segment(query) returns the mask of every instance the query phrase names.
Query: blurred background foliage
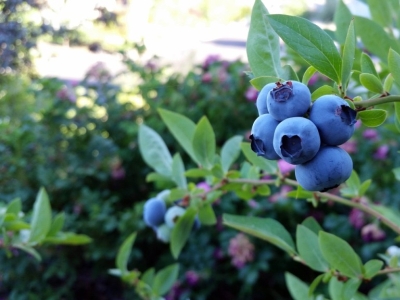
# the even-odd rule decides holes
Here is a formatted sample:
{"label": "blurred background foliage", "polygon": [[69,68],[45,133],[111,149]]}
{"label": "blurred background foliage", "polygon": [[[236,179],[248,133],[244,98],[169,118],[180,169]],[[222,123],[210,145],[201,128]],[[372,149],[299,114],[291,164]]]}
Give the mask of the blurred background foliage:
{"label": "blurred background foliage", "polygon": [[[44,261],[38,262],[26,254],[15,250],[11,259],[0,251],[0,296],[6,299],[135,299],[134,290],[106,272],[114,266],[115,256],[122,241],[133,231],[139,232],[131,259],[131,266],[143,271],[151,267],[161,268],[173,262],[168,246],[159,241],[142,220],[143,201],[171,186],[146,182],[146,176],[150,171],[139,154],[137,142],[138,124],[145,123],[162,135],[172,153],[182,150],[161,121],[156,109],[163,108],[183,114],[196,122],[204,115],[208,117],[215,130],[219,148],[232,135],[242,135],[246,141],[257,112],[254,102],[258,93],[249,83],[247,63],[242,61],[227,61],[217,55],[212,55],[202,62],[192,66],[187,73],[178,72],[153,57],[146,57],[146,45],[139,42],[127,43],[123,36],[127,33],[126,20],[120,10],[113,11],[100,6],[91,21],[68,22],[68,14],[57,24],[51,21],[49,6],[54,12],[57,1],[36,1],[0,0],[0,7],[0,149],[1,164],[0,198],[4,203],[20,196],[25,210],[30,208],[40,187],[45,187],[51,198],[53,211],[66,213],[66,229],[89,235],[95,242],[78,248],[62,246],[39,249]],[[214,228],[203,227],[192,235],[179,260],[181,267],[180,277],[167,299],[288,299],[283,274],[286,269],[308,282],[315,275],[270,245],[250,237],[244,237],[219,223]],[[327,231],[331,231],[350,242],[365,260],[385,251],[395,236],[359,212],[335,205],[326,204],[315,208],[309,203],[286,198],[287,187],[273,188],[271,196],[244,201],[228,193],[213,207],[218,215],[227,213],[276,218],[293,234],[298,223],[308,216],[314,216]],[[400,165],[398,153],[398,136],[390,121],[376,129],[358,128],[353,138],[343,146],[352,154],[354,165],[362,180],[373,179],[368,196],[372,201],[396,207],[400,204],[400,187],[390,169]],[[32,66],[32,59],[38,55],[34,49],[38,41],[86,45],[94,52],[98,47],[119,53],[127,70],[114,76],[101,62],[92,67],[83,79],[69,80],[41,77]],[[218,1],[198,1],[190,7],[187,1],[155,1],[153,6],[148,7],[150,19],[161,24],[179,20],[182,24],[199,23],[192,18],[180,18],[183,6],[194,13],[205,24],[217,19],[221,22],[248,20],[251,8],[245,1]],[[329,23],[333,20],[332,1],[311,16]],[[288,50],[284,58],[301,74],[306,68],[294,53]],[[324,78],[316,76],[312,80],[311,90],[324,82]],[[311,15],[304,9],[288,6],[296,14]],[[99,43],[101,34],[115,37]],[[251,254],[238,264],[246,248]],[[187,169],[192,163],[187,156],[183,156]],[[220,19],[221,6],[225,12]],[[374,283],[364,285],[366,290]],[[244,160],[241,156],[236,167]]]}

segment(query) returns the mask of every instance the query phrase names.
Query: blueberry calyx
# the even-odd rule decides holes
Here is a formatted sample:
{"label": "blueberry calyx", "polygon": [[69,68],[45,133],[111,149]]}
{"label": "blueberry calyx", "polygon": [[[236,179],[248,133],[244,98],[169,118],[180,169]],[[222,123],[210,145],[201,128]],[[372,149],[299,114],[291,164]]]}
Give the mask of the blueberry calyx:
{"label": "blueberry calyx", "polygon": [[295,158],[300,156],[302,151],[301,139],[298,135],[290,136],[285,135],[282,137],[280,149],[281,147],[281,152],[284,157],[288,157]]}
{"label": "blueberry calyx", "polygon": [[258,155],[256,156],[261,156],[265,155],[264,146],[263,141],[260,139],[255,138],[253,134],[251,134],[249,138],[251,139],[251,147],[252,151],[256,153]]}
{"label": "blueberry calyx", "polygon": [[291,81],[289,81],[283,84],[279,82],[276,83],[276,87],[271,90],[271,92],[270,92],[273,99],[278,102],[286,102],[293,94],[293,86]]}
{"label": "blueberry calyx", "polygon": [[341,113],[340,115],[342,122],[350,126],[354,125],[356,122],[356,116],[357,112],[350,107],[345,105],[341,105]]}

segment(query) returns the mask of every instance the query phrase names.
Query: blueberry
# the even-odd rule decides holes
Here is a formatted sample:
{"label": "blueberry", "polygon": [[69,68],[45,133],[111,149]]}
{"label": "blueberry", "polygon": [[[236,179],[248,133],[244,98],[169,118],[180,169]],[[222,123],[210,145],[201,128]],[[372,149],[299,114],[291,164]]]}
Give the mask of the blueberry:
{"label": "blueberry", "polygon": [[305,190],[312,191],[319,191],[324,192],[338,186],[349,178],[352,172],[353,164],[351,157],[346,151],[336,146],[322,146],[319,151],[313,159],[303,164],[297,165],[295,168],[295,175],[298,182]]}
{"label": "blueberry", "polygon": [[164,222],[163,224],[156,228],[155,227],[156,236],[157,234],[157,239],[166,243],[168,243],[170,239],[171,230],[170,226],[169,228]]}
{"label": "blueberry", "polygon": [[310,110],[309,118],[317,127],[320,133],[322,143],[329,145],[340,145],[349,140],[354,132],[354,125],[356,122],[356,111],[352,109],[346,101],[339,97],[334,95],[325,95],[317,99],[313,104]]}
{"label": "blueberry", "polygon": [[277,85],[274,83],[269,83],[262,88],[259,93],[256,101],[256,105],[258,112],[259,116],[260,115],[268,113],[267,102],[267,97],[268,93]]}
{"label": "blueberry", "polygon": [[281,121],[287,118],[294,117],[299,117],[303,116],[308,110],[311,104],[311,94],[307,86],[300,82],[294,81],[288,81],[284,83],[277,82],[272,90],[268,93],[267,100],[267,107],[269,112],[276,120]]}
{"label": "blueberry", "polygon": [[175,205],[170,207],[165,214],[164,219],[165,223],[168,227],[173,228],[178,220],[180,216],[184,214],[186,210],[184,208]]}
{"label": "blueberry", "polygon": [[250,137],[251,141],[251,149],[258,155],[271,160],[275,160],[280,158],[278,154],[275,151],[272,143],[275,130],[279,123],[278,121],[273,118],[270,114],[262,114],[253,123]]}
{"label": "blueberry", "polygon": [[284,160],[289,163],[294,165],[304,163],[312,159],[318,151],[320,147],[320,139],[317,127],[308,119],[301,117],[292,117],[284,120],[276,127],[273,139],[273,146],[277,154]]}
{"label": "blueberry", "polygon": [[151,198],[145,202],[144,207],[143,215],[145,223],[149,226],[154,228],[159,226],[160,225],[164,222],[164,216],[166,212],[166,206],[165,202],[161,199],[157,198]]}

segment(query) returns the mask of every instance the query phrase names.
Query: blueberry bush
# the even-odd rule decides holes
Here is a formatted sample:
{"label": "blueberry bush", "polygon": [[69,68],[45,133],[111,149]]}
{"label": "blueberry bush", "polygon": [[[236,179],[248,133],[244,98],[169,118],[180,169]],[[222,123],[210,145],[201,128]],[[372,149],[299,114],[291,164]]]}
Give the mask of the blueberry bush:
{"label": "blueberry bush", "polygon": [[[259,115],[247,122],[253,126],[248,141],[236,134],[221,144],[217,142],[215,129],[207,115],[200,118],[197,123],[183,114],[159,106],[158,114],[191,162],[183,161],[181,152],[171,153],[161,135],[144,120],[139,126],[138,141],[142,158],[153,171],[147,175],[147,180],[163,186],[156,198],[164,205],[150,206],[151,199],[145,203],[144,216],[156,216],[161,223],[156,228],[151,224],[154,236],[168,245],[173,259],[168,266],[143,270],[127,268],[130,251],[138,233],[131,234],[117,253],[116,267],[109,272],[131,284],[142,299],[181,299],[218,295],[204,291],[201,296],[178,281],[180,268],[185,265],[185,249],[198,252],[197,240],[201,239],[201,232],[193,229],[220,226],[241,231],[231,241],[228,253],[239,258],[231,262],[245,274],[235,299],[286,299],[290,295],[294,300],[315,299],[395,299],[400,298],[398,250],[397,244],[400,231],[400,214],[397,200],[399,173],[397,151],[400,126],[400,44],[397,37],[399,1],[368,1],[372,19],[353,15],[343,1],[338,1],[334,17],[336,31],[324,30],[306,18],[270,13],[260,0],[255,0],[246,47],[250,70],[247,74],[253,87],[260,91],[253,109]],[[257,263],[259,269],[252,273],[256,250],[262,256],[263,251],[251,242],[257,240],[267,241],[264,247],[274,246],[286,255],[261,258],[267,266]],[[277,211],[266,211],[262,199],[275,199],[276,188],[282,190],[285,209],[273,206]],[[255,209],[233,212],[229,205],[236,197]],[[291,58],[281,56],[280,38],[293,53]],[[305,65],[301,72],[290,63],[290,59],[302,60]],[[261,294],[250,291],[248,285],[256,288],[259,284],[265,287]],[[263,272],[268,270],[279,278],[262,279]],[[286,293],[272,285],[276,282],[286,284]],[[383,142],[380,134],[390,136],[390,145]],[[322,84],[315,86],[315,78],[322,78]],[[186,283],[194,281],[191,276],[186,275]],[[158,215],[165,214],[164,223]],[[192,253],[192,260],[196,259],[197,253]]]}

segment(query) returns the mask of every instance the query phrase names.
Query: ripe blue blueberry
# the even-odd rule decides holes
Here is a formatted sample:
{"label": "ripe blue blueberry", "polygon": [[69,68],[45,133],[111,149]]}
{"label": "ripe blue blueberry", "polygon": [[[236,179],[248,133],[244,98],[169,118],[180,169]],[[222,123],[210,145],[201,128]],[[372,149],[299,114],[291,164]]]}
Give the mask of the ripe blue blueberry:
{"label": "ripe blue blueberry", "polygon": [[276,127],[273,139],[273,146],[276,152],[282,159],[291,164],[302,164],[312,159],[317,153],[320,147],[320,139],[317,127],[308,119],[301,117],[292,117],[284,120]]}
{"label": "ripe blue blueberry", "polygon": [[294,81],[288,81],[283,83],[277,82],[272,90],[268,93],[267,100],[267,107],[269,112],[276,120],[281,121],[287,118],[294,117],[300,117],[304,115],[307,111],[311,104],[311,94],[307,86],[300,82]]}
{"label": "ripe blue blueberry", "polygon": [[182,216],[185,212],[186,210],[182,207],[178,206],[174,205],[176,206],[171,206],[166,212],[164,218],[165,223],[168,227],[173,228],[178,220],[180,216]]}
{"label": "ripe blue blueberry", "polygon": [[151,198],[145,202],[144,207],[143,215],[145,223],[149,226],[154,228],[159,226],[160,225],[164,222],[164,216],[166,212],[166,206],[165,202],[161,199],[157,198]]}
{"label": "ripe blue blueberry", "polygon": [[346,101],[339,97],[334,95],[325,95],[317,99],[313,104],[310,110],[309,118],[318,128],[321,138],[322,143],[329,145],[340,145],[349,140],[354,132],[354,125],[356,122],[356,111],[352,109]]}
{"label": "ripe blue blueberry", "polygon": [[274,83],[269,83],[262,88],[259,93],[256,101],[256,105],[258,112],[259,116],[260,115],[268,113],[267,102],[267,97],[268,93],[277,85]]}
{"label": "ripe blue blueberry", "polygon": [[262,114],[253,123],[250,137],[251,141],[251,149],[258,155],[270,160],[274,160],[279,159],[279,155],[275,151],[272,143],[275,130],[279,123],[276,119],[275,119],[269,114]]}
{"label": "ripe blue blueberry", "polygon": [[319,191],[324,192],[338,186],[349,178],[352,172],[353,164],[351,157],[346,151],[336,146],[322,146],[313,159],[303,164],[297,165],[295,168],[295,173],[296,179],[305,190],[312,191]]}

